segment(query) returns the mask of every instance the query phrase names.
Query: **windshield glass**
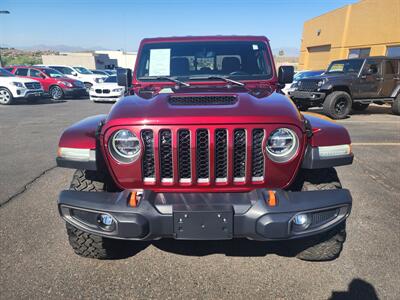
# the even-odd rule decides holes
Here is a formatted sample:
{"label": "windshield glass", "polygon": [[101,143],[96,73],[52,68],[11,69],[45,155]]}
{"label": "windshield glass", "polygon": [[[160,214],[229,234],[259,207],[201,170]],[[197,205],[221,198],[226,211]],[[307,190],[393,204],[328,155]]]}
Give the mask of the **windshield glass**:
{"label": "windshield glass", "polygon": [[77,72],[79,72],[81,74],[93,74],[92,72],[87,69],[83,67],[74,67]]}
{"label": "windshield glass", "polygon": [[364,60],[362,59],[353,59],[349,60],[345,60],[333,61],[329,66],[326,72],[327,73],[357,73],[359,72]]}
{"label": "windshield glass", "polygon": [[116,83],[117,81],[117,76],[108,76],[110,77],[106,78],[104,82],[111,83]]}
{"label": "windshield glass", "polygon": [[116,73],[116,71],[114,70],[106,70],[105,72],[109,75],[115,75]]}
{"label": "windshield glass", "polygon": [[15,75],[6,70],[2,68],[0,68],[0,77],[15,77]]}
{"label": "windshield glass", "polygon": [[300,72],[296,74],[295,75],[293,79],[295,81],[297,81],[301,79],[310,77],[315,76],[321,75],[324,71],[320,70],[322,71],[310,71]]}
{"label": "windshield glass", "polygon": [[63,77],[64,75],[60,72],[56,70],[52,69],[42,69],[43,72],[50,77],[53,78]]}
{"label": "windshield glass", "polygon": [[202,77],[215,75],[238,79],[268,79],[272,77],[273,73],[270,62],[266,44],[262,42],[242,41],[233,41],[211,42],[182,42],[170,43],[148,44],[144,45],[139,60],[137,71],[137,77],[141,80],[156,80],[163,81],[157,77],[169,76],[178,77],[182,80],[195,79],[196,76]]}

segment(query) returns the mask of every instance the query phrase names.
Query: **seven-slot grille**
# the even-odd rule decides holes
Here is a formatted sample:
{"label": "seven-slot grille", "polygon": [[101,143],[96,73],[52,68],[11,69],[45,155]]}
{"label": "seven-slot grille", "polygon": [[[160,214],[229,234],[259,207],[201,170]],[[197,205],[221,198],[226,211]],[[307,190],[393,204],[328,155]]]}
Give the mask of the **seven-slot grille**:
{"label": "seven-slot grille", "polygon": [[321,80],[312,80],[308,79],[310,80],[302,80],[298,82],[298,90],[301,91],[316,91],[318,88],[318,82]]}
{"label": "seven-slot grille", "polygon": [[[141,130],[141,135],[143,146],[142,167],[143,179],[145,183],[153,183],[157,181],[164,183],[190,183],[194,184],[211,183],[227,183],[231,181],[236,183],[257,182],[264,182],[265,159],[263,152],[263,146],[265,135],[265,130],[260,128],[246,129],[241,128],[229,129],[222,128],[211,130],[201,128],[199,129],[180,129],[176,130],[164,129],[154,131],[150,129]],[[246,174],[251,174],[248,180]],[[228,171],[230,166],[232,170]]]}

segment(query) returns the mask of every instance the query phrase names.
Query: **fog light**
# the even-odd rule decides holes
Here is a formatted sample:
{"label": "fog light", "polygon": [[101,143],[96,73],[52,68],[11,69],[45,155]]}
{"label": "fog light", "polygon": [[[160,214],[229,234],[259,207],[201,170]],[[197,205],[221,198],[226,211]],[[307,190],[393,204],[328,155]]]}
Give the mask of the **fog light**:
{"label": "fog light", "polygon": [[303,225],[307,224],[308,220],[309,219],[307,214],[298,214],[300,215],[296,215],[294,219],[294,223],[297,225]]}
{"label": "fog light", "polygon": [[111,226],[113,224],[113,220],[111,216],[107,214],[101,214],[99,217],[99,222],[103,225],[107,226]]}

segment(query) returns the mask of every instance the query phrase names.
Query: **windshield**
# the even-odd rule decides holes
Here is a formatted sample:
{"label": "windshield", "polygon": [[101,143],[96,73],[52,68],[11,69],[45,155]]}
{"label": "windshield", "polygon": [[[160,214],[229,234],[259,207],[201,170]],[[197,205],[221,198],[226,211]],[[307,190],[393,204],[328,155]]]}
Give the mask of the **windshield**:
{"label": "windshield", "polygon": [[64,75],[60,72],[56,70],[52,69],[42,69],[43,72],[50,77],[53,78],[63,77]]}
{"label": "windshield", "polygon": [[83,67],[74,67],[75,71],[76,69],[78,73],[83,74],[93,74],[92,72],[87,69]]}
{"label": "windshield", "polygon": [[310,77],[315,76],[321,75],[324,71],[320,70],[322,71],[308,71],[300,72],[296,74],[295,75],[293,79],[294,81],[298,81],[298,80]]}
{"label": "windshield", "polygon": [[137,75],[138,79],[143,80],[153,80],[164,81],[160,77],[170,76],[174,77],[178,77],[182,80],[196,80],[196,77],[221,76],[238,79],[268,79],[272,77],[273,73],[267,49],[267,45],[263,42],[241,41],[226,41],[222,42],[185,42],[150,44],[144,45],[139,60]]}
{"label": "windshield", "polygon": [[117,81],[117,76],[108,76],[110,77],[106,78],[104,82],[109,83],[116,83]]}
{"label": "windshield", "polygon": [[15,75],[8,71],[2,68],[0,68],[0,77],[15,77]]}
{"label": "windshield", "polygon": [[329,66],[326,72],[324,73],[358,73],[360,70],[364,60],[362,59],[353,59],[349,60],[345,60],[333,61]]}
{"label": "windshield", "polygon": [[106,73],[109,75],[115,75],[116,73],[116,71],[114,70],[105,70],[105,74]]}

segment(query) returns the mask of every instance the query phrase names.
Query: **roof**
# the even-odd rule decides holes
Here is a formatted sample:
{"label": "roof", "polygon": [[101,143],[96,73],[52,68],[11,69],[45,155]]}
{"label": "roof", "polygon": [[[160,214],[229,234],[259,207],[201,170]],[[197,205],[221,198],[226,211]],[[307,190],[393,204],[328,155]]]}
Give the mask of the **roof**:
{"label": "roof", "polygon": [[255,36],[247,35],[249,36],[229,35],[215,35],[213,36],[182,36],[162,37],[146,38],[142,40],[142,43],[171,42],[190,41],[228,41],[226,40],[235,41],[270,41],[264,36]]}

